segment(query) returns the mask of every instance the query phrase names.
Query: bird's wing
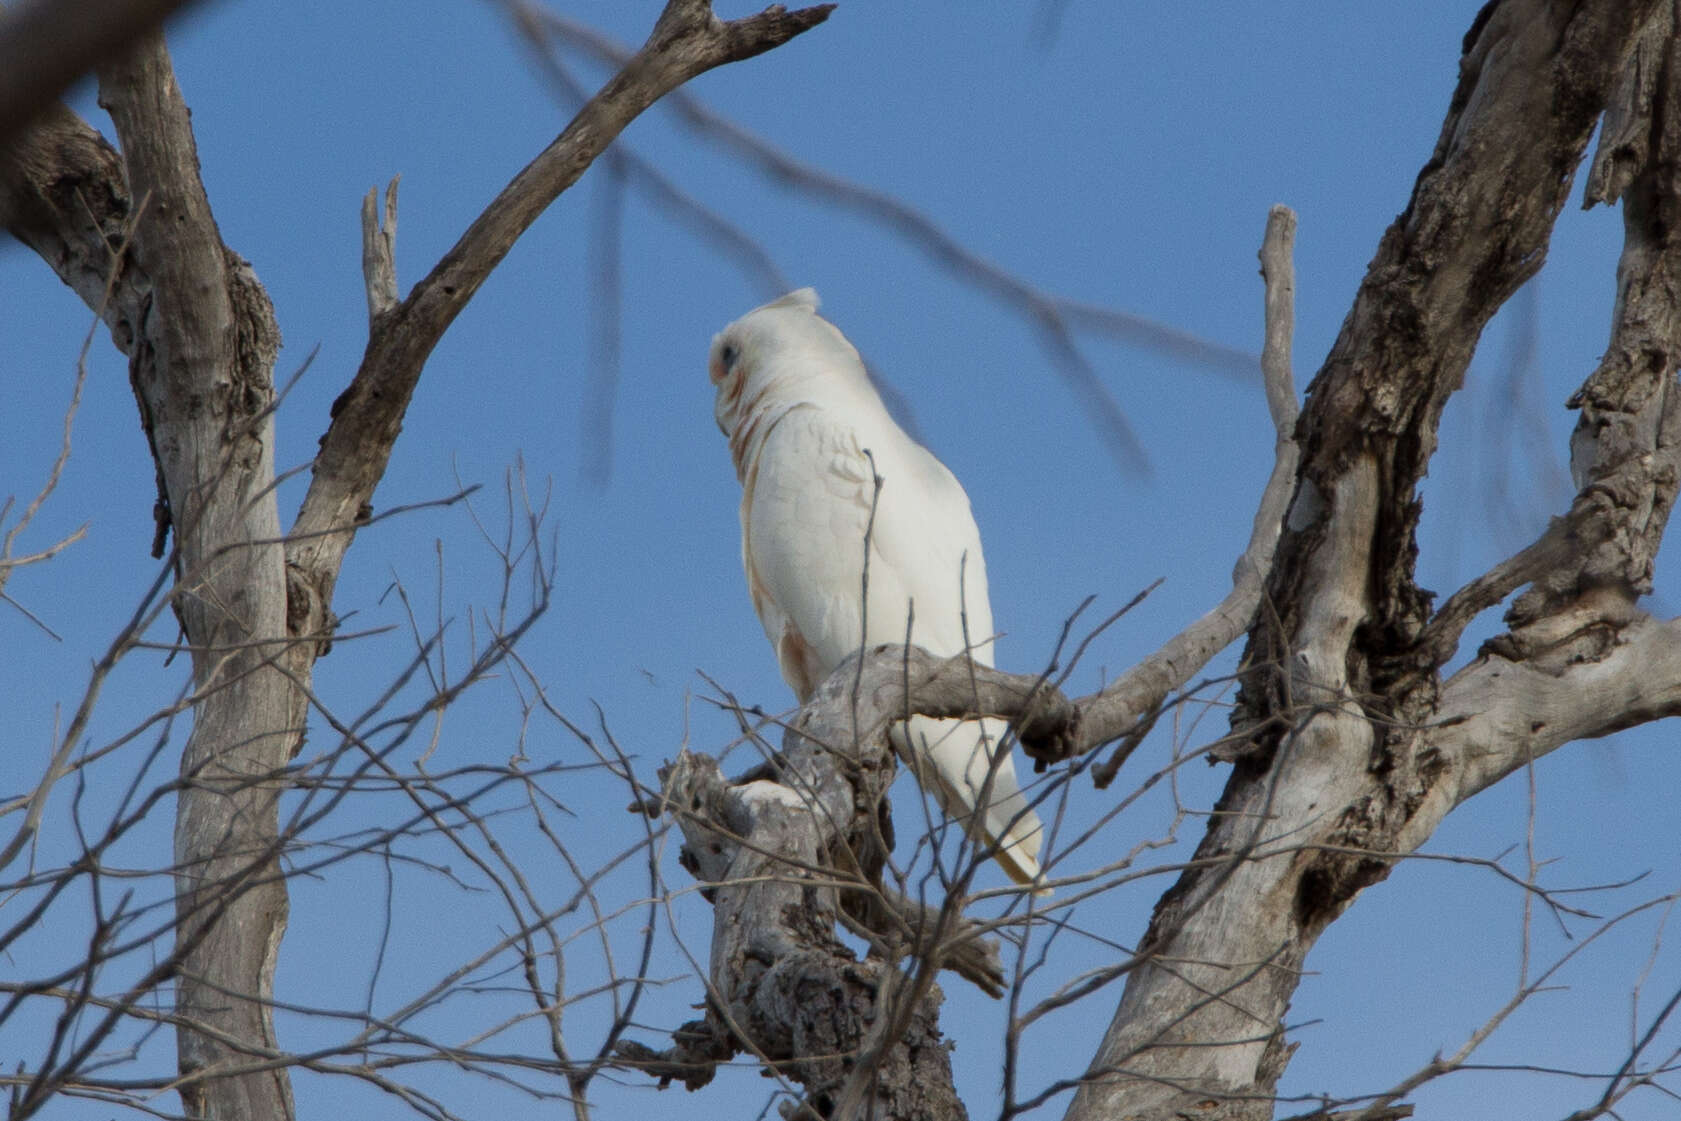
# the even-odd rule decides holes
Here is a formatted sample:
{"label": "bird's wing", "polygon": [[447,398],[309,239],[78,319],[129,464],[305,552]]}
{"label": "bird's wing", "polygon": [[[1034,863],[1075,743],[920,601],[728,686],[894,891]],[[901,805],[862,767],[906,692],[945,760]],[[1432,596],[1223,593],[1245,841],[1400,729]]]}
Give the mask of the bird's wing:
{"label": "bird's wing", "polygon": [[[981,538],[962,485],[938,459],[897,430],[883,435],[875,457],[883,482],[871,536],[880,568],[892,571],[894,589],[915,603],[910,640],[937,655],[952,656],[969,649],[980,664],[992,665],[992,618]],[[872,589],[872,641],[881,634],[874,617],[892,612],[899,632],[881,640],[904,641],[904,607],[884,605],[878,614]]]}
{"label": "bird's wing", "polygon": [[[870,464],[852,428],[833,422],[825,410],[801,406],[781,416],[767,435],[746,479],[742,509],[744,565],[755,605],[778,657],[784,677],[802,701],[844,659],[858,649],[864,637],[863,586],[865,538],[875,489]],[[903,599],[891,572],[871,570],[871,601]],[[891,629],[880,632],[884,642]]]}
{"label": "bird's wing", "polygon": [[[915,603],[911,641],[938,655],[956,655],[968,649],[978,664],[993,664],[993,624],[980,536],[965,492],[952,473],[927,450],[901,436],[903,443],[880,458],[884,480],[872,537],[879,555],[879,568],[893,572],[903,593]],[[1021,790],[1011,754],[998,751],[1008,725],[1001,720],[957,721],[916,718],[894,736],[895,746],[925,790],[932,792],[945,813],[978,838],[997,846],[996,861],[1019,884],[1040,881],[1038,857],[1044,827]],[[985,812],[974,812],[987,794]]]}

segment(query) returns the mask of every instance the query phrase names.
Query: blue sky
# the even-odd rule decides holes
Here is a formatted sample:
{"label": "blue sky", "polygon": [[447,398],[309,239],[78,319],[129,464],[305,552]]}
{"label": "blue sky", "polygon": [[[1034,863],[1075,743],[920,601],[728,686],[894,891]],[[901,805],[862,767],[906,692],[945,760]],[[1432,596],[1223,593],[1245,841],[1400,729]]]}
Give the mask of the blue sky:
{"label": "blue sky", "polygon": [[[906,4],[845,0],[828,23],[787,47],[691,83],[703,102],[810,164],[902,199],[984,258],[1044,290],[1141,315],[1239,351],[1259,349],[1261,292],[1254,255],[1272,202],[1298,211],[1296,371],[1304,387],[1338,330],[1366,262],[1434,144],[1475,4]],[[560,710],[591,729],[598,709],[646,778],[681,746],[717,753],[734,735],[702,671],[751,704],[790,703],[741,584],[736,485],[704,372],[707,341],[725,322],[774,295],[633,187],[623,202],[623,366],[609,433],[588,432],[592,220],[605,201],[600,166],[545,214],[462,316],[430,362],[375,506],[423,502],[478,482],[481,516],[496,525],[502,473],[522,459],[533,491],[549,486],[555,602],[520,650]],[[816,285],[832,318],[907,401],[919,432],[967,486],[986,546],[1001,665],[1039,669],[1068,613],[1088,594],[1105,615],[1159,576],[1163,587],[1097,642],[1069,684],[1084,693],[1141,657],[1224,594],[1271,459],[1271,430],[1258,384],[1141,348],[1084,336],[1083,350],[1137,433],[1150,467],[1122,470],[1024,318],[886,229],[768,180],[655,109],[622,141],[758,241],[795,285]],[[180,81],[194,114],[205,178],[223,235],[270,288],[285,339],[281,378],[316,356],[278,415],[278,463],[305,464],[366,339],[357,213],[363,192],[401,173],[398,279],[406,290],[567,118],[495,7],[483,2],[260,5],[228,0],[191,15],[172,35]],[[1290,1014],[1300,1044],[1283,1092],[1348,1094],[1384,1088],[1463,1040],[1510,996],[1518,966],[1522,896],[1483,869],[1418,861],[1370,892],[1322,940]],[[1444,595],[1531,536],[1568,498],[1551,486],[1571,420],[1561,404],[1598,357],[1606,335],[1621,217],[1569,209],[1521,317],[1495,321],[1447,418],[1427,489],[1420,580]],[[87,539],[6,586],[63,640],[0,608],[0,687],[12,702],[0,790],[32,783],[95,658],[150,582],[152,474],[120,358],[98,336],[65,480],[21,547],[40,547],[86,521]],[[1607,914],[1677,886],[1671,729],[1662,727],[1561,751],[1534,769],[1534,849],[1554,887],[1647,879],[1587,904]],[[412,654],[398,582],[426,621],[447,616],[451,673],[468,660],[472,612],[495,606],[497,564],[462,507],[414,512],[359,535],[335,603],[350,627],[398,630],[337,648],[317,669],[324,699],[360,712]],[[31,494],[50,463],[88,314],[40,263],[15,246],[0,253],[0,341],[11,404],[0,416],[0,493]],[[1613,1070],[1656,922],[1647,918],[1590,950],[1478,1053],[1481,1061]],[[381,926],[385,869],[371,861],[296,886],[280,997],[358,1005]],[[375,1007],[392,1007],[497,933],[484,898],[399,866],[391,883],[398,908]],[[1597,1096],[1598,1084],[1530,1073],[1461,1074],[1416,1094],[1421,1116],[1560,1117]],[[709,909],[684,893],[663,913],[654,973],[673,979],[647,996],[634,1037],[656,1045],[699,997],[678,941],[704,960]],[[961,1090],[975,1117],[995,1116],[1002,1009],[950,980],[945,1020]],[[505,679],[431,726],[434,768],[507,760],[522,729]],[[584,773],[553,787],[572,813],[559,827],[580,864],[598,863],[640,837],[621,785]],[[772,1087],[747,1068],[688,1098],[628,1079],[595,1089],[603,1117],[682,1109],[699,1118],[753,1116]],[[1521,776],[1456,813],[1426,851],[1493,858],[1525,842],[1531,797]],[[1027,1093],[1090,1057],[1119,991],[1054,1017],[1026,1042]],[[185,668],[142,652],[110,682],[91,735],[102,743],[173,697]],[[1107,794],[1079,788],[1066,810],[1071,828],[1098,821],[1128,783],[1225,729],[1220,710],[1160,731]],[[1080,925],[1124,944],[1136,939],[1167,879],[1153,878],[1080,909]],[[1164,791],[1103,825],[1090,859],[1109,859],[1168,831],[1174,806]],[[390,1099],[347,1081],[299,1077],[301,1113],[344,1107],[369,1117],[408,1116]],[[556,1104],[441,1076],[429,1082],[472,1115],[546,1116]],[[656,2],[555,4],[629,44],[646,35]],[[1179,777],[1180,842],[1194,844],[1223,773],[1195,764]],[[539,719],[524,729],[526,754],[539,763],[586,760],[562,727]],[[1114,957],[1099,941],[1067,937],[1042,988]],[[563,898],[569,881],[560,862],[511,824],[544,891]],[[1529,328],[1539,348],[1518,410],[1499,391]],[[1646,1015],[1674,988],[1681,963],[1662,951],[1644,982]],[[58,926],[19,950],[19,967],[52,959],[73,929]],[[599,999],[571,1013],[579,1050],[592,1051],[604,1013]],[[168,858],[167,822],[124,854],[131,867]],[[609,905],[645,895],[645,871],[630,868],[603,889]],[[468,1034],[480,1011],[463,1005],[427,1021],[443,1036]],[[89,807],[139,759],[132,744],[83,795]],[[340,1027],[281,1018],[283,1043],[333,1037]],[[60,790],[41,862],[66,842],[69,792]],[[0,1028],[0,1056],[34,1054],[28,1024]],[[1536,922],[1537,962],[1569,945],[1545,920]],[[375,798],[338,823],[349,830],[395,811]],[[578,942],[575,990],[601,970],[587,939]],[[608,923],[620,946],[633,944],[638,911]],[[584,477],[610,434],[610,481]],[[1668,1115],[1656,1096],[1622,1111],[1628,1119]],[[1675,579],[1660,569],[1658,611],[1677,602]],[[672,886],[688,886],[670,848],[661,865]],[[302,496],[296,481],[281,490],[284,521]],[[901,837],[917,811],[901,781]],[[168,1066],[156,1039],[142,1056]]]}

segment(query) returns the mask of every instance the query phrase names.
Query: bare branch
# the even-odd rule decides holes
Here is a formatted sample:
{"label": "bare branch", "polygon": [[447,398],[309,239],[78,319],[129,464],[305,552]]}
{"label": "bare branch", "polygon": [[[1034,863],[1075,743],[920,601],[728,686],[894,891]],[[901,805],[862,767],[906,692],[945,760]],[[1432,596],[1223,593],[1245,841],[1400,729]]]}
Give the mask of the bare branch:
{"label": "bare branch", "polygon": [[[1099,693],[1079,701],[1085,749],[1111,741],[1147,721],[1169,695],[1196,675],[1213,657],[1236,640],[1253,621],[1283,522],[1284,512],[1295,487],[1299,450],[1294,437],[1297,409],[1291,362],[1291,342],[1294,324],[1294,278],[1292,258],[1296,219],[1288,207],[1274,206],[1269,216],[1260,255],[1265,286],[1265,341],[1262,363],[1268,405],[1275,432],[1274,466],[1257,508],[1249,543],[1233,570],[1233,590],[1215,607]],[[1098,787],[1107,786],[1126,757],[1123,750],[1093,772]]]}
{"label": "bare branch", "polygon": [[[1441,721],[1425,733],[1425,744],[1456,764],[1450,772],[1456,779],[1419,808],[1417,831],[1426,832],[1447,811],[1521,766],[1575,740],[1603,736],[1641,723],[1681,714],[1681,619],[1660,623],[1641,617],[1624,626],[1614,648],[1601,660],[1560,675],[1538,666],[1490,655],[1467,666],[1442,686]],[[1442,809],[1434,804],[1439,797],[1452,804]]]}
{"label": "bare branch", "polygon": [[647,43],[581,110],[563,132],[493,199],[425,278],[371,329],[368,347],[354,381],[337,399],[313,469],[311,485],[292,529],[299,544],[288,551],[288,561],[309,604],[306,616],[324,621],[342,555],[369,508],[425,362],[439,339],[516,241],[552,201],[573,184],[631,120],[664,95],[706,70],[768,51],[825,20],[833,5],[821,5],[790,12],[774,6],[755,16],[727,22],[716,19],[705,0],[670,0]]}

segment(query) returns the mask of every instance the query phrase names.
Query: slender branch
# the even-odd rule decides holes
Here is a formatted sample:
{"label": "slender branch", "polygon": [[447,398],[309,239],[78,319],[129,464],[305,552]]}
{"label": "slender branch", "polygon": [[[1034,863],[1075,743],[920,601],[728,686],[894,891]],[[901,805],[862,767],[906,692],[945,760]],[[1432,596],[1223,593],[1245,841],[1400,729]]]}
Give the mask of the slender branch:
{"label": "slender branch", "polygon": [[[1079,701],[1085,750],[1124,735],[1149,719],[1165,699],[1199,672],[1211,659],[1238,638],[1252,623],[1283,524],[1285,510],[1295,487],[1299,450],[1294,435],[1297,407],[1291,362],[1295,286],[1292,258],[1296,219],[1289,207],[1274,206],[1269,214],[1260,256],[1265,284],[1265,340],[1262,363],[1268,406],[1275,432],[1274,465],[1257,507],[1250,540],[1233,571],[1233,588],[1222,602],[1097,694]],[[1107,786],[1126,757],[1123,749],[1093,772],[1098,787]]]}
{"label": "slender branch", "polygon": [[298,574],[311,604],[308,614],[324,618],[342,555],[369,508],[427,358],[448,327],[517,240],[559,195],[572,186],[621,131],[647,107],[692,77],[723,64],[749,58],[780,45],[825,20],[833,5],[821,5],[790,12],[774,6],[755,16],[727,22],[715,19],[706,0],[669,0],[647,42],[583,108],[561,134],[501,191],[412,292],[374,324],[358,375],[335,402],[308,491],[293,527],[300,544],[288,550],[288,562]]}

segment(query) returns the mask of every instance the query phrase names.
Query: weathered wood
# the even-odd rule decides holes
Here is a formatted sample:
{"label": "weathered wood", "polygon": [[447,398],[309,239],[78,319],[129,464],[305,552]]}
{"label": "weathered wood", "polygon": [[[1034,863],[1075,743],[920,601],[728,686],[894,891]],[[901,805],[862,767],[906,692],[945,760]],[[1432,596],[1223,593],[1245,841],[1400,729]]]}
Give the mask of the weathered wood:
{"label": "weathered wood", "polygon": [[[882,846],[876,816],[895,772],[887,728],[910,713],[940,717],[1013,717],[1041,744],[1073,738],[1077,710],[1038,678],[1012,675],[912,648],[884,646],[853,656],[829,677],[790,724],[774,764],[727,783],[710,757],[686,753],[661,773],[663,805],[676,816],[685,838],[681,862],[696,876],[715,911],[706,1019],[679,1030],[674,1048],[659,1053],[637,1043],[620,1046],[620,1057],[664,1079],[681,1078],[691,1087],[705,1083],[713,1065],[743,1051],[804,1087],[806,1101],[824,1118],[880,1117],[945,1121],[966,1116],[955,1092],[936,1017],[942,997],[933,976],[940,967],[953,968],[996,995],[1002,980],[995,953],[961,915],[962,891],[939,908],[912,903],[881,887]],[[847,909],[878,950],[861,962],[836,937],[835,926]]]}
{"label": "weathered wood", "polygon": [[287,913],[287,896],[278,860],[278,776],[297,739],[293,685],[273,664],[285,641],[287,592],[273,483],[272,371],[280,340],[267,297],[246,264],[223,245],[202,186],[189,117],[161,37],[151,36],[101,74],[100,97],[118,132],[131,190],[147,202],[134,221],[131,260],[148,282],[138,333],[129,347],[130,378],[147,420],[175,534],[178,580],[173,602],[192,654],[195,717],[180,767],[190,782],[178,799],[176,830],[179,1052],[183,1104],[191,1116],[285,1120],[294,1114],[285,1070],[203,1077],[246,1058],[240,1040],[259,1053],[276,1047],[268,998]]}
{"label": "weathered wood", "polygon": [[[1390,854],[1410,851],[1454,804],[1475,753],[1450,730],[1421,733],[1439,713],[1438,669],[1456,620],[1431,630],[1431,597],[1414,582],[1419,482],[1434,451],[1442,408],[1460,384],[1482,328],[1502,302],[1538,268],[1585,146],[1656,3],[1555,5],[1536,0],[1500,0],[1485,7],[1466,39],[1459,81],[1434,156],[1420,173],[1409,206],[1385,234],[1330,356],[1311,387],[1298,429],[1303,460],[1297,489],[1267,584],[1268,609],[1250,630],[1245,683],[1233,729],[1247,740],[1197,854],[1200,860],[1159,903],[1110,1027],[1068,1112],[1077,1121],[1123,1117],[1162,1121],[1186,1116],[1252,1121],[1272,1116],[1272,1092],[1290,1055],[1281,1024],[1308,949],[1360,890],[1387,874]],[[1474,613],[1488,586],[1460,599],[1456,613]]]}

